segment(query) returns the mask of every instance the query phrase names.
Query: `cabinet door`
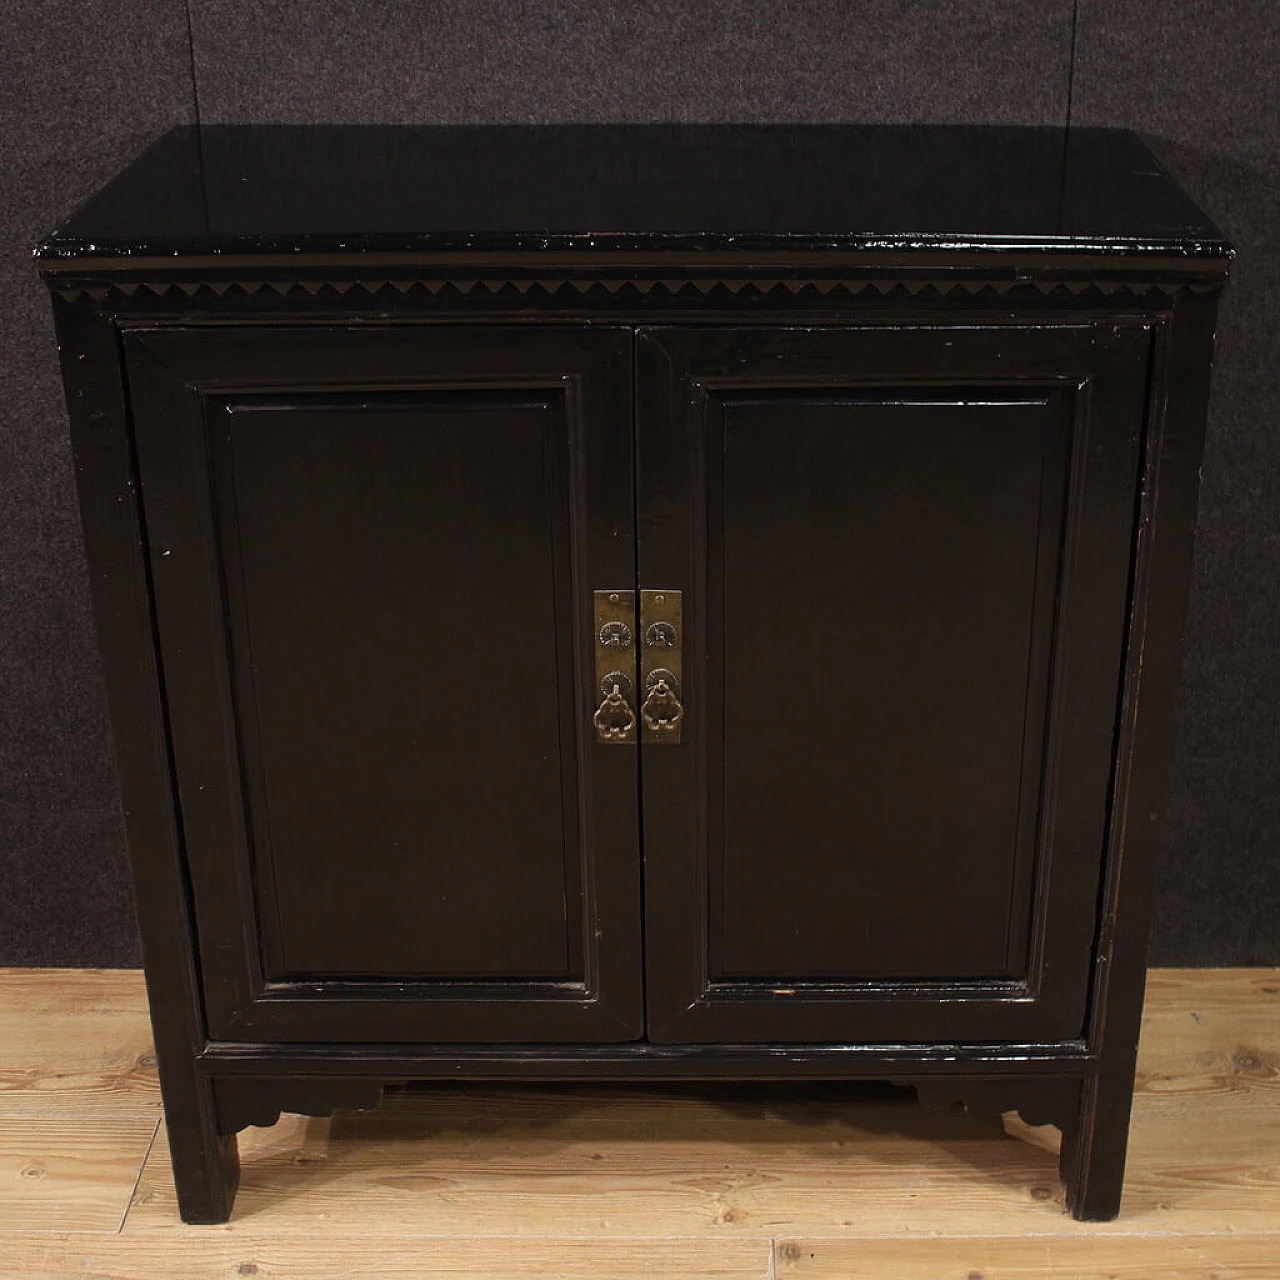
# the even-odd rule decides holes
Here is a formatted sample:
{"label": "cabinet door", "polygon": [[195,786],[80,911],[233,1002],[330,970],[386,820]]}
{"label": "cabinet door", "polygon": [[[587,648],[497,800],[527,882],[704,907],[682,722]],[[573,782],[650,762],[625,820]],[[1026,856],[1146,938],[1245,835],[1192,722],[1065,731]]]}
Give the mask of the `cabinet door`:
{"label": "cabinet door", "polygon": [[681,743],[642,747],[649,1034],[661,1041],[910,1041],[1074,1039],[1082,1035],[1094,938],[1124,634],[1149,335],[1140,324],[642,331],[638,349],[640,586],[685,593]]}
{"label": "cabinet door", "polygon": [[173,754],[211,1036],[289,1041],[617,1041],[642,1034],[636,749],[594,741],[592,590],[633,586],[631,334],[622,329],[421,327],[174,329],[127,333],[125,341]]}

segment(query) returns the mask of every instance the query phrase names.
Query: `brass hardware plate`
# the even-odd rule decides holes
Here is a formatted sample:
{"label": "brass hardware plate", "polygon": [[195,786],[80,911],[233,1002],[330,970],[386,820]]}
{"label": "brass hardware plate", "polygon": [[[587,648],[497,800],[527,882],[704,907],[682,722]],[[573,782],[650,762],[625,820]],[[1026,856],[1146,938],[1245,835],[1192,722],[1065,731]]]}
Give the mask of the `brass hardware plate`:
{"label": "brass hardware plate", "polygon": [[661,621],[651,623],[645,630],[645,645],[649,648],[670,648],[675,646],[677,638],[675,628],[668,622]]}
{"label": "brass hardware plate", "polygon": [[634,689],[636,620],[635,615],[635,593],[631,591],[597,591],[593,593],[594,684],[590,704],[594,711],[593,722],[598,742],[609,745],[635,744],[637,719],[632,701]]}
{"label": "brass hardware plate", "polygon": [[623,743],[634,740],[636,718],[629,704],[622,695],[620,685],[615,683],[610,691],[603,699],[593,716],[593,724],[602,742]]}
{"label": "brass hardware plate", "polygon": [[616,686],[622,698],[629,702],[632,700],[633,686],[632,676],[628,673],[620,670],[615,670],[608,673],[600,682],[600,692],[602,697],[608,697]]}
{"label": "brass hardware plate", "polygon": [[[683,649],[683,623],[682,592],[673,590],[642,590],[640,594],[640,648],[641,678],[639,688],[651,694],[659,679],[668,681],[671,694],[686,704],[682,661]],[[682,709],[672,719],[669,712],[657,718],[656,725],[652,723],[653,717],[642,717],[643,742],[655,745],[675,745],[681,743]]]}
{"label": "brass hardware plate", "polygon": [[[630,648],[632,643],[632,630],[627,624],[615,619],[604,623],[598,634],[598,642],[605,647],[612,647],[624,649]],[[612,595],[621,593],[608,593]]]}
{"label": "brass hardware plate", "polygon": [[679,681],[674,672],[665,667],[656,667],[649,670],[645,677],[645,693],[650,693],[658,683],[665,682],[672,693],[678,696],[679,692]]}
{"label": "brass hardware plate", "polygon": [[678,735],[680,722],[683,718],[684,708],[670,682],[670,672],[655,673],[651,677],[652,683],[641,708],[641,721],[646,733],[646,740],[652,734],[656,740],[667,740]]}

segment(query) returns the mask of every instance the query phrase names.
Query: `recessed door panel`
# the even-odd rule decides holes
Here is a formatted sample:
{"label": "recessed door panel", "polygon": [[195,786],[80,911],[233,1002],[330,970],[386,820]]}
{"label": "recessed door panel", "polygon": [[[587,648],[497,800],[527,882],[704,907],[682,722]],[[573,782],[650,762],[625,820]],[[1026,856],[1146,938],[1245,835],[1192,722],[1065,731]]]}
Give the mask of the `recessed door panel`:
{"label": "recessed door panel", "polygon": [[183,822],[213,1035],[285,1039],[487,1040],[622,1040],[642,1032],[635,746],[603,750],[594,736],[592,590],[633,582],[629,334],[620,331],[420,328],[358,331],[302,330],[132,333],[127,344]]}
{"label": "recessed door panel", "polygon": [[1139,326],[1083,326],[788,330],[647,330],[640,336],[640,583],[684,591],[685,656],[683,743],[644,754],[649,1030],[659,1040],[1073,1039],[1083,1030],[1127,601],[1128,561],[1113,550],[1131,542],[1148,334]]}
{"label": "recessed door panel", "polygon": [[[709,619],[708,682],[721,696],[721,717],[708,725],[708,752],[720,763],[709,816],[709,975],[713,981],[758,980],[779,983],[867,978],[987,978],[1025,975],[1035,817],[1047,689],[1047,664],[1066,473],[1067,407],[1064,397],[1025,397],[976,388],[968,392],[830,394],[801,390],[760,398],[720,397],[709,456],[720,460],[708,533],[709,598],[721,605]],[[921,904],[948,904],[921,929]]]}
{"label": "recessed door panel", "polygon": [[270,979],[352,977],[585,979],[581,941],[579,832],[573,794],[577,775],[568,527],[566,419],[549,397],[475,392],[224,399],[209,412],[232,639],[237,663],[242,752],[253,805],[252,842],[260,869],[259,911]]}

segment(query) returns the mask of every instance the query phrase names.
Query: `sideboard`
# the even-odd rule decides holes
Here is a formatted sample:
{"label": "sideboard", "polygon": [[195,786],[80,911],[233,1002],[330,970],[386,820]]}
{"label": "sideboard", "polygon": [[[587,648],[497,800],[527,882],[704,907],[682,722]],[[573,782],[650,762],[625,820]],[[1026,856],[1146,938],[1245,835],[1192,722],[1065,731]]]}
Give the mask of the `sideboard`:
{"label": "sideboard", "polygon": [[166,134],[38,248],[56,317],[179,1205],[193,1223],[225,1220],[237,1187],[236,1131],[286,1112],[373,1106],[386,1083],[434,1079],[825,1079],[907,1083],[928,1103],[1007,1111],[1060,1126],[1068,1205],[1079,1219],[1114,1217],[1119,1205],[1215,319],[1231,248],[1130,134],[1099,130],[847,126],[263,127],[182,128]]}

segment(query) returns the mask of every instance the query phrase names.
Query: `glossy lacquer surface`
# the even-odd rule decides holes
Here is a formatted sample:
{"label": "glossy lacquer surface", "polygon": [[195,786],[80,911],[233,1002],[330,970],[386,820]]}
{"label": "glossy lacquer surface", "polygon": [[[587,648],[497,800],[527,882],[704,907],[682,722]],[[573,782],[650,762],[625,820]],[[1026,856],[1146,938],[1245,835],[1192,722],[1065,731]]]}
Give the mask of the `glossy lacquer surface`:
{"label": "glossy lacquer surface", "polygon": [[[168,133],[38,249],[54,300],[179,1202],[186,1221],[225,1221],[238,1178],[234,1132],[289,1112],[372,1106],[386,1082],[436,1078],[886,1079],[915,1085],[921,1097],[1059,1125],[1068,1204],[1077,1217],[1110,1218],[1119,1206],[1217,299],[1231,249],[1129,133],[952,127],[604,125],[494,128],[214,127]],[[596,726],[602,654],[633,679],[665,655],[679,668],[680,739],[603,740]],[[593,602],[680,592],[680,650],[601,644]]]}
{"label": "glossy lacquer surface", "polygon": [[245,331],[128,335],[141,479],[153,541],[152,564],[210,1021],[216,1035],[304,1039],[342,1010],[348,1039],[628,1039],[640,1034],[637,832],[633,753],[593,755],[580,731],[579,699],[593,681],[582,660],[584,583],[630,576],[630,440],[611,431],[628,402],[629,334],[548,329],[517,332],[437,331],[425,346],[413,332]]}
{"label": "glossy lacquer surface", "polygon": [[408,251],[592,249],[596,250],[893,247],[945,250],[967,245],[1200,253],[1221,249],[1221,236],[1132,135],[1121,131],[923,126],[600,125],[596,126],[387,127],[373,126],[184,127],[171,131],[45,243],[46,259],[213,254],[229,256],[370,249]]}
{"label": "glossy lacquer surface", "polygon": [[1020,328],[997,325],[884,329],[641,330],[638,361],[641,578],[686,586],[686,643],[707,656],[689,696],[688,750],[647,754],[644,767],[649,1034],[663,1040],[1070,1039],[1082,1033],[1129,575],[1113,547],[1130,532],[1150,336],[1144,325]]}

